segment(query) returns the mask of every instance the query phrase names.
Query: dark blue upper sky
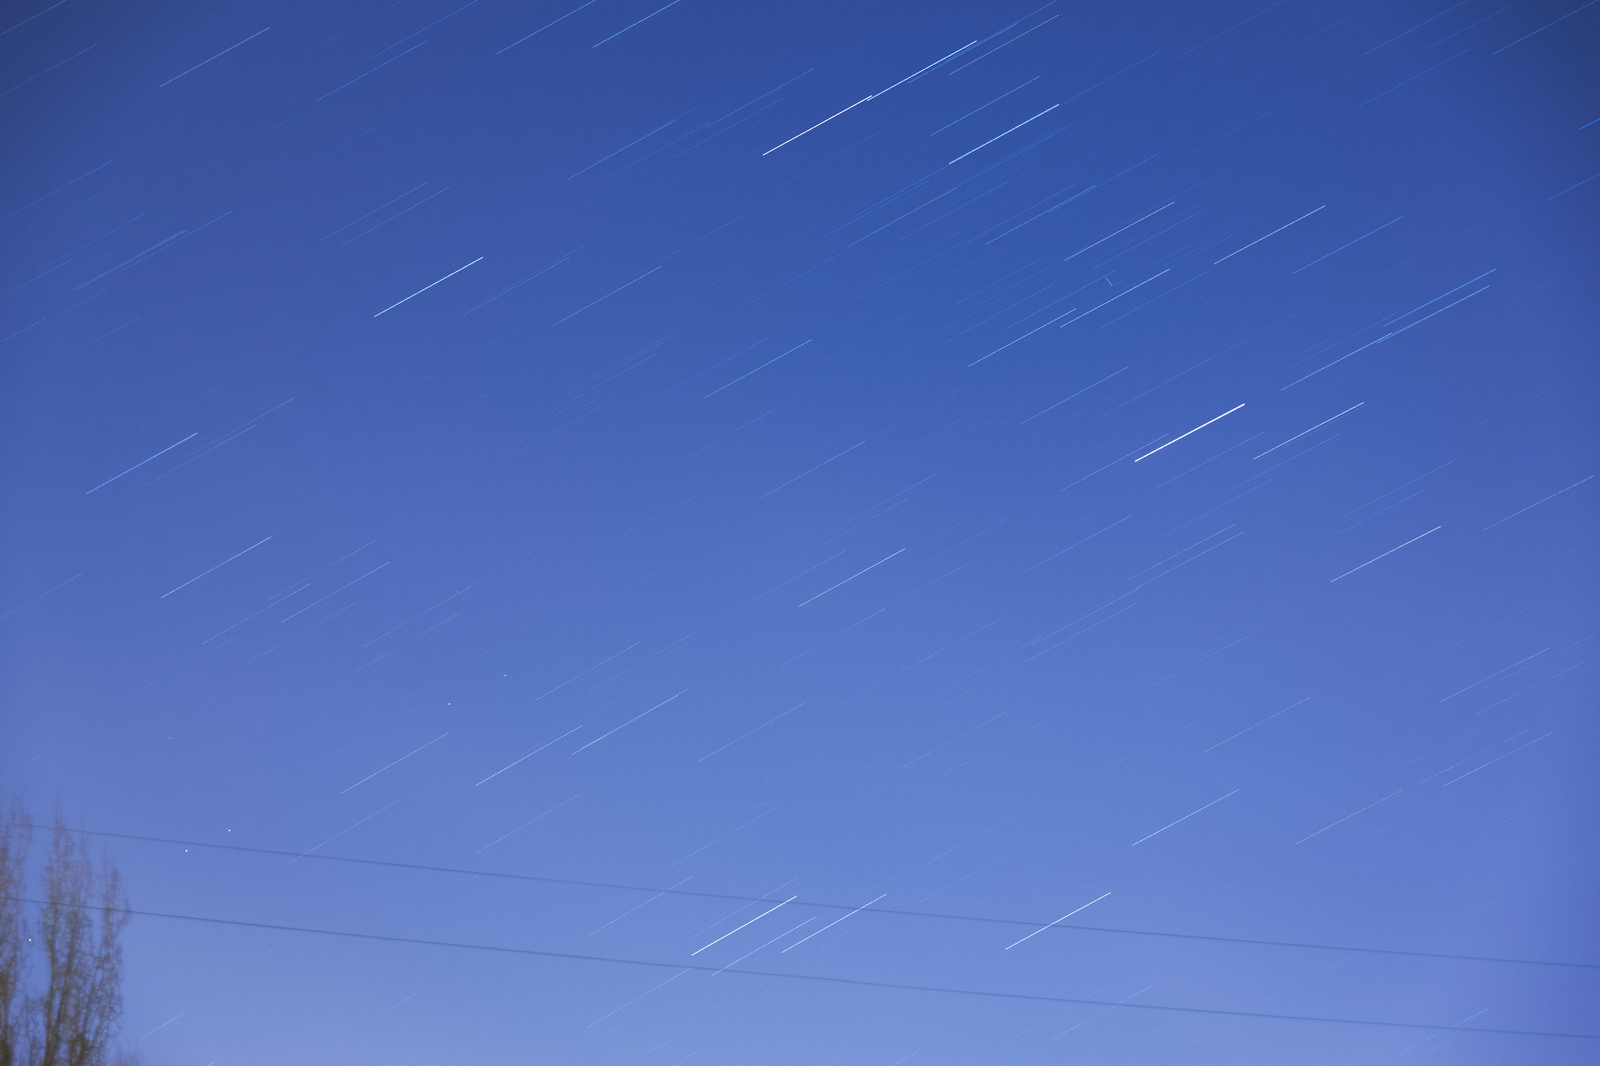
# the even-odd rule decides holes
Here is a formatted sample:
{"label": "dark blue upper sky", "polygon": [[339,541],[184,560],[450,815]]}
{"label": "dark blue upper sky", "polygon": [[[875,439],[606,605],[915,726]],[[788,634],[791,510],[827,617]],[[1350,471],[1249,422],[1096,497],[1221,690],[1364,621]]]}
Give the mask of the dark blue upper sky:
{"label": "dark blue upper sky", "polygon": [[[95,830],[276,852],[106,838],[144,912],[129,929],[127,1034],[151,1063],[713,1063],[1593,1063],[1595,1041],[1475,1030],[1600,1034],[1596,873],[1595,335],[1600,221],[1600,7],[1577,0],[1021,3],[434,0],[129,4],[39,0],[9,5],[0,37],[3,444],[0,787]],[[608,962],[357,939],[343,932],[632,960]],[[559,879],[539,882],[334,861],[344,857]],[[960,990],[936,993],[717,971],[722,968]]]}

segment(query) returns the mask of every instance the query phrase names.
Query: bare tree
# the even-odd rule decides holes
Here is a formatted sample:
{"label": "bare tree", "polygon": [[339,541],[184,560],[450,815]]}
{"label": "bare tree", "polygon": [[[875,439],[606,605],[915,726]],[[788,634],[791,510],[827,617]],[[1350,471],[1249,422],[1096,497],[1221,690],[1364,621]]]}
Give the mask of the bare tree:
{"label": "bare tree", "polygon": [[[121,1018],[121,933],[129,918],[120,876],[108,860],[96,865],[86,846],[58,815],[40,882],[43,894],[36,926],[30,929],[22,908],[28,901],[26,867],[31,821],[21,805],[12,805],[0,819],[0,1066],[100,1066],[129,1060],[112,1046]],[[29,962],[42,963],[38,982],[30,982]],[[30,996],[30,984],[42,985]]]}
{"label": "bare tree", "polygon": [[121,1015],[121,957],[120,934],[128,919],[118,871],[106,861],[97,873],[84,845],[58,818],[53,835],[51,853],[44,872],[45,901],[39,921],[38,935],[48,966],[47,984],[33,1012],[41,1031],[34,1046],[34,1066],[103,1066]]}
{"label": "bare tree", "polygon": [[22,1066],[25,1028],[25,947],[27,932],[22,916],[23,872],[30,839],[26,813],[18,804],[8,809],[0,809],[0,1066]]}

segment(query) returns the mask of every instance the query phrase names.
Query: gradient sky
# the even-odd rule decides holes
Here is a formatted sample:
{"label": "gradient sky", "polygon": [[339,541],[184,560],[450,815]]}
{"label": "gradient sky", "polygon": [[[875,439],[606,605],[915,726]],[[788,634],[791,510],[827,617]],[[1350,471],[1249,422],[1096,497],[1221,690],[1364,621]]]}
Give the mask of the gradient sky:
{"label": "gradient sky", "polygon": [[676,0],[150,3],[34,0],[9,6],[0,38],[3,443],[0,788],[104,835],[142,912],[128,930],[126,1035],[153,1065],[278,1064],[1593,1063],[1600,1031],[1600,922],[1596,922],[1596,308],[1600,306],[1600,7],[1577,0],[1111,4]]}

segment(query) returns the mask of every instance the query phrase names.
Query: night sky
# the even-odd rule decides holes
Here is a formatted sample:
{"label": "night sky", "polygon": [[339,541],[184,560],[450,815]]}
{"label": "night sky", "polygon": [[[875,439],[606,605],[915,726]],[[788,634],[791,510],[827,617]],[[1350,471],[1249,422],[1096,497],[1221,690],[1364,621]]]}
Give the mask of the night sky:
{"label": "night sky", "polygon": [[1593,1063],[1600,1060],[1597,518],[1596,329],[1600,284],[1600,0],[1056,3],[403,0],[195,3],[16,0],[0,25],[0,397],[0,790],[99,834],[130,886],[124,1039],[152,1065],[315,1064]]}

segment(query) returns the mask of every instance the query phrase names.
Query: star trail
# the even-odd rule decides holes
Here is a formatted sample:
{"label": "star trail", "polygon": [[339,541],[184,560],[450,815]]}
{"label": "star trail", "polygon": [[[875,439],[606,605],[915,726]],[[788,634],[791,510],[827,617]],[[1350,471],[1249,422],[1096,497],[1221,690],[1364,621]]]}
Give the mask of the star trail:
{"label": "star trail", "polygon": [[40,0],[0,16],[0,363],[6,410],[0,447],[0,791],[114,857],[129,891],[121,1041],[150,1066],[275,1063],[821,1064],[1434,1062],[1588,1064],[1600,1053],[1596,725],[1600,259],[1600,0],[1136,3],[360,0],[122,4]]}

